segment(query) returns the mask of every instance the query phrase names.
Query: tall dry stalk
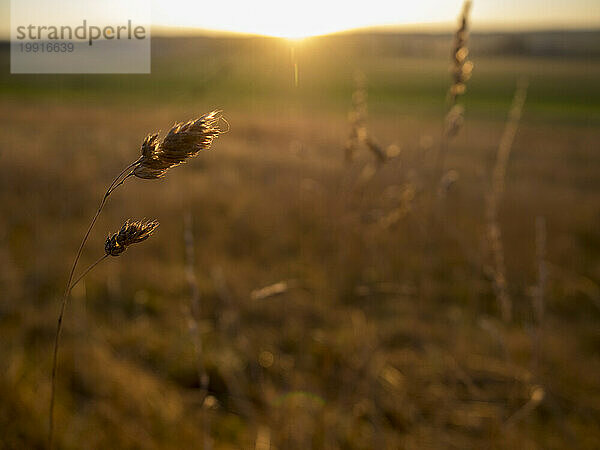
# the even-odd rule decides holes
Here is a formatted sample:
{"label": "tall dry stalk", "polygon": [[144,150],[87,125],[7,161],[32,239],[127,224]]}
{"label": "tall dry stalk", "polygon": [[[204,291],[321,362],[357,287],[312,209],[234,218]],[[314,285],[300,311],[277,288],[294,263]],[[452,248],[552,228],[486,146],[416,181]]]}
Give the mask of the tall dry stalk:
{"label": "tall dry stalk", "polygon": [[202,421],[201,426],[203,431],[204,441],[203,449],[209,450],[211,446],[207,416],[208,412],[204,404],[208,394],[209,376],[205,369],[203,361],[203,349],[202,338],[200,333],[199,320],[201,309],[199,285],[195,270],[195,241],[193,229],[193,216],[189,210],[184,217],[184,226],[185,262],[185,272],[189,290],[189,307],[185,309],[187,316],[188,328],[194,347],[196,362],[196,369],[201,396],[202,414]]}
{"label": "tall dry stalk", "polygon": [[546,258],[547,239],[546,222],[544,217],[540,216],[536,218],[535,225],[536,258],[537,280],[533,297],[533,311],[535,324],[534,341],[534,369],[539,372],[542,358],[542,344],[544,324],[545,306],[545,296],[548,272]]}
{"label": "tall dry stalk", "polygon": [[[54,344],[51,380],[51,393],[49,411],[49,427],[48,444],[51,449],[53,445],[54,423],[53,417],[55,398],[58,351],[62,330],[63,319],[69,295],[74,284],[73,279],[77,266],[85,245],[98,218],[111,194],[129,178],[133,176],[145,179],[155,179],[162,178],[169,169],[183,163],[203,150],[209,149],[214,139],[223,132],[219,127],[219,123],[223,119],[220,111],[213,111],[188,122],[175,124],[161,142],[157,132],[146,137],[142,144],[140,158],[130,164],[118,174],[106,191],[94,216],[80,244],[70,271],[65,290],[62,299],[58,318]],[[110,247],[115,251],[118,249]]]}
{"label": "tall dry stalk", "polygon": [[528,84],[527,80],[521,79],[517,86],[509,113],[506,125],[497,150],[496,161],[492,172],[491,189],[487,196],[486,214],[487,224],[487,236],[493,261],[492,276],[495,295],[504,321],[509,322],[512,317],[512,302],[508,293],[504,255],[504,250],[500,226],[498,219],[498,208],[504,192],[507,165],[511,150],[521,117],[524,104],[526,99]]}
{"label": "tall dry stalk", "polygon": [[466,0],[463,5],[458,27],[454,35],[454,41],[451,54],[452,66],[451,65],[452,80],[452,84],[449,89],[447,97],[447,108],[440,146],[437,154],[434,171],[433,189],[439,183],[443,176],[446,155],[449,147],[450,140],[456,136],[462,127],[464,120],[464,107],[458,103],[459,97],[465,94],[466,90],[466,82],[470,79],[473,68],[473,64],[468,58],[469,16],[472,5],[471,0]]}
{"label": "tall dry stalk", "polygon": [[447,94],[443,128],[438,149],[434,157],[433,163],[426,176],[426,182],[429,186],[425,200],[426,204],[425,221],[422,230],[423,247],[422,258],[424,267],[420,274],[420,288],[425,296],[431,295],[431,281],[429,277],[435,267],[436,236],[444,235],[435,229],[438,223],[443,226],[446,222],[437,220],[439,214],[443,212],[441,201],[443,200],[450,185],[457,180],[458,173],[454,171],[446,177],[444,173],[446,156],[450,142],[459,132],[463,125],[464,119],[464,107],[458,103],[459,98],[466,93],[466,82],[470,79],[473,67],[472,63],[468,58],[469,17],[472,4],[471,0],[465,0],[460,14],[458,26],[454,34],[451,56],[451,63],[452,83]]}
{"label": "tall dry stalk", "polygon": [[367,122],[368,115],[366,79],[365,75],[358,72],[355,76],[355,88],[352,98],[352,109],[349,114],[350,130],[350,134],[345,145],[345,159],[349,162],[353,160],[356,152],[361,145],[365,146],[375,157],[377,162],[382,165],[387,159],[387,154],[377,143],[368,131]]}

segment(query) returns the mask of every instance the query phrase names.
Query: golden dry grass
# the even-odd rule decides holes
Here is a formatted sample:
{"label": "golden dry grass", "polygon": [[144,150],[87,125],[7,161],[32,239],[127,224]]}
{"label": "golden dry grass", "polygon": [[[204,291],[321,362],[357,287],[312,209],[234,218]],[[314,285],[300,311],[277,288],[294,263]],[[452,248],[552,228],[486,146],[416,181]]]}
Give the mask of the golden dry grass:
{"label": "golden dry grass", "polygon": [[[150,183],[138,179],[114,194],[87,248],[102,252],[105,233],[127,217],[160,216],[162,232],[132,253],[97,269],[75,290],[64,337],[57,403],[57,442],[61,448],[77,448],[85,441],[90,448],[191,448],[206,440],[200,425],[206,414],[184,308],[189,303],[182,218],[188,209],[194,217],[197,280],[202,306],[197,326],[203,345],[202,362],[209,376],[210,438],[214,448],[251,448],[267,441],[278,448],[463,448],[490,446],[506,448],[598,447],[599,398],[597,345],[598,285],[595,221],[600,207],[596,178],[599,163],[593,151],[600,135],[594,127],[523,123],[515,140],[499,217],[504,233],[506,264],[514,306],[514,322],[502,324],[490,281],[485,276],[485,192],[504,123],[472,119],[457,138],[446,163],[460,174],[445,199],[446,225],[436,241],[434,264],[423,274],[424,214],[419,202],[423,160],[432,161],[440,120],[377,117],[370,126],[383,142],[402,142],[402,151],[365,184],[354,185],[369,154],[346,167],[341,150],[349,128],[343,115],[250,115],[241,110],[231,112],[232,130],[214,152],[208,152],[174,176]],[[0,180],[3,294],[0,350],[2,357],[0,426],[7,448],[43,447],[45,440],[51,345],[59,289],[78,237],[107,179],[127,162],[145,131],[194,113],[186,107],[126,108],[47,103],[48,122],[37,122],[38,103],[3,101],[0,116],[10,132],[0,137],[7,176]],[[537,215],[546,217],[548,276],[542,357],[534,371],[533,310],[529,287],[538,284],[534,222]],[[392,226],[381,226],[381,219],[405,201],[407,186],[413,186],[411,205]],[[262,298],[251,293],[281,281],[296,280],[293,289]],[[73,128],[87,131],[84,135],[63,133]]]}

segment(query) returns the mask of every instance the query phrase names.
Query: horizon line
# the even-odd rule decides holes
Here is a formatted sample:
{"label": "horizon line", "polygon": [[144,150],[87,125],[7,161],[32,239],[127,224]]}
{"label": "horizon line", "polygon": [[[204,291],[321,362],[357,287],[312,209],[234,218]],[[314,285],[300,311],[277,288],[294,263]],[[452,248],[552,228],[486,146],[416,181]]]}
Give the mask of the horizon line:
{"label": "horizon line", "polygon": [[[371,33],[394,34],[446,34],[455,32],[456,25],[452,22],[440,22],[438,23],[403,24],[386,24],[351,28],[307,36],[302,38],[292,38],[284,36],[220,29],[216,29],[197,27],[182,27],[163,25],[153,25],[151,29],[152,36],[163,37],[256,37],[288,39],[294,40],[338,35]],[[577,25],[566,23],[553,23],[545,24],[533,23],[517,26],[499,22],[484,24],[472,27],[471,34],[487,34],[504,33],[508,34],[529,33],[560,32],[593,32],[600,31],[600,26],[594,26],[586,24]]]}

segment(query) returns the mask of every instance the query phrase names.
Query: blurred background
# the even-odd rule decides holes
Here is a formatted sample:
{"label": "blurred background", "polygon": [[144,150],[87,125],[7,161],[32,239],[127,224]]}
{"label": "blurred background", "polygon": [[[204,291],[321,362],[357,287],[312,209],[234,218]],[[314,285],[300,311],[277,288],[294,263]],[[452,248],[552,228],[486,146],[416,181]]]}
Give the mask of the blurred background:
{"label": "blurred background", "polygon": [[147,75],[10,75],[9,4],[3,0],[0,57],[0,159],[3,168],[0,189],[0,447],[14,450],[46,447],[53,342],[60,302],[77,246],[111,179],[137,157],[144,136],[221,108],[231,127],[209,149],[160,180],[130,179],[111,196],[84,251],[78,272],[104,254],[104,239],[127,219],[156,218],[162,225],[151,239],[98,266],[71,292],[59,357],[55,419],[57,448],[349,449],[500,448],[600,448],[600,152],[600,6],[593,0],[476,2],[465,15],[461,1],[387,2],[375,0],[361,5],[335,1],[198,3],[178,0],[153,3],[152,73]]}

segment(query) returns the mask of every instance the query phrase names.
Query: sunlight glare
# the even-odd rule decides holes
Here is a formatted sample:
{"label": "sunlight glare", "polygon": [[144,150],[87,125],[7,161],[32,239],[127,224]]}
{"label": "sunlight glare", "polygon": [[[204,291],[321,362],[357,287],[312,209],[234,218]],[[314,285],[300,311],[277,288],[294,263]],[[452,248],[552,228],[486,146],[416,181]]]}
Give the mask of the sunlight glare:
{"label": "sunlight glare", "polygon": [[174,0],[167,2],[155,0],[153,7],[154,23],[168,27],[182,27],[237,32],[287,38],[295,40],[368,26],[444,21],[455,17],[463,0],[424,0],[420,3],[412,2],[401,2],[391,3],[387,0],[372,0],[368,2],[350,2],[339,0],[304,0],[300,2],[265,0],[242,1],[231,0],[227,3],[209,2],[198,2],[194,0]]}

